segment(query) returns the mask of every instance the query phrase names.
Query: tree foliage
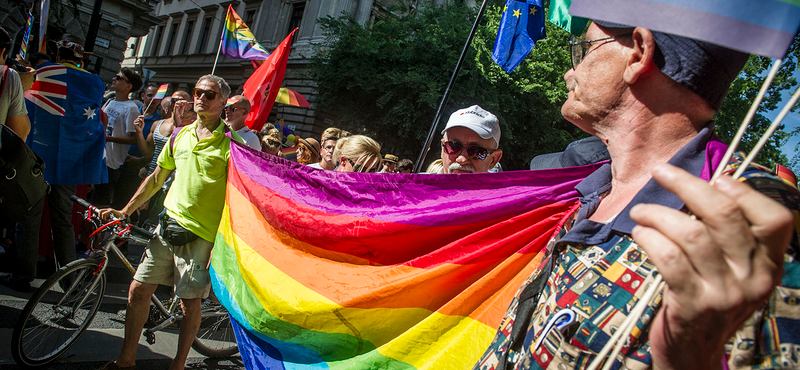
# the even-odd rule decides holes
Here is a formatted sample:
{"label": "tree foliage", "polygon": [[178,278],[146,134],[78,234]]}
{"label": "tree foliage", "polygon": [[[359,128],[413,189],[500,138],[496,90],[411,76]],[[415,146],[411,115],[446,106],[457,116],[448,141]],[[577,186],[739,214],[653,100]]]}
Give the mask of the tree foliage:
{"label": "tree foliage", "polygon": [[[311,65],[311,77],[318,81],[320,110],[338,127],[370,136],[381,142],[385,151],[416,161],[478,10],[457,1],[447,6],[426,5],[418,8],[416,12],[389,16],[365,28],[347,16],[319,20],[326,33],[326,41],[321,44]],[[562,118],[560,108],[568,95],[562,76],[571,66],[567,33],[547,22],[547,37],[537,42],[533,51],[511,75],[506,73],[490,58],[500,20],[502,6],[489,6],[454,85],[426,163],[439,157],[439,133],[451,112],[477,103],[500,118],[502,132],[501,147],[504,153],[501,163],[505,169],[526,169],[531,158],[539,154],[560,151],[570,142],[587,135]],[[741,77],[737,79],[717,119],[721,125],[720,136],[728,140],[732,136],[759,88],[769,64],[768,58],[752,57]],[[762,114],[776,106],[780,91],[797,83],[786,73],[795,66],[786,64],[755,122],[756,131],[763,129],[766,119]],[[788,134],[780,131],[759,159],[767,162],[784,161],[777,146]],[[758,139],[747,135],[744,147],[750,147]]]}

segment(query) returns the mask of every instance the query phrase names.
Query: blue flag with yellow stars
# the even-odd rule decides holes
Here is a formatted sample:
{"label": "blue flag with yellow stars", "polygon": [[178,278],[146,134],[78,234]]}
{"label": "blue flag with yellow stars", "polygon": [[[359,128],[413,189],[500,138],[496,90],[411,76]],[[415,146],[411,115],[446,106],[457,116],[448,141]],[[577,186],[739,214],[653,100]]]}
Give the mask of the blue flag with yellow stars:
{"label": "blue flag with yellow stars", "polygon": [[531,51],[537,40],[545,37],[545,16],[541,0],[507,0],[502,16],[492,56],[493,60],[507,72],[511,73]]}

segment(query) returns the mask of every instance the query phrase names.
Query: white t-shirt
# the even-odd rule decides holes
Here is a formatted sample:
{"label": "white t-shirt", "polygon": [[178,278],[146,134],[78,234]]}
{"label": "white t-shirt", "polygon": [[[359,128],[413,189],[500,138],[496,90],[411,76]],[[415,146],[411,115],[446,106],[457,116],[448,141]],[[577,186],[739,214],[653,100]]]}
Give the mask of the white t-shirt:
{"label": "white t-shirt", "polygon": [[258,136],[254,133],[246,126],[241,129],[235,132],[240,135],[244,141],[246,145],[250,147],[259,151],[261,150],[260,142]]}
{"label": "white t-shirt", "polygon": [[[112,100],[107,103],[103,110],[108,117],[108,126],[106,132],[106,136],[117,137],[124,137],[136,132],[134,125],[134,121],[139,114],[139,107],[132,101],[121,101]],[[107,166],[112,169],[118,169],[124,162],[131,145],[118,143],[106,142],[106,158]]]}
{"label": "white t-shirt", "polygon": [[[27,114],[20,77],[15,70],[9,67],[8,69],[5,84],[1,93],[0,91],[0,124],[5,124],[8,117],[17,117]],[[0,86],[2,83],[2,75],[4,67],[0,64]]]}

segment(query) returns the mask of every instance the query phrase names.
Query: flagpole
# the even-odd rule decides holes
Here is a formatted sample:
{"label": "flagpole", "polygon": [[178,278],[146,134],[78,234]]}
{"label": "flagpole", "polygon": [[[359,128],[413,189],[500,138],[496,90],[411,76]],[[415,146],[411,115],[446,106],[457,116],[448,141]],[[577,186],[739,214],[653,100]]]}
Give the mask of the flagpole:
{"label": "flagpole", "polygon": [[[220,41],[214,64],[212,69],[212,73],[210,74],[214,75],[217,64],[219,57],[221,49],[222,43],[222,34],[220,40]],[[223,29],[222,31],[224,36],[224,34],[225,30]]]}
{"label": "flagpole", "polygon": [[222,23],[220,40],[217,53],[216,55],[214,64],[212,68],[212,73],[210,74],[214,75],[217,64],[221,50],[222,45],[226,27],[228,21],[228,17],[232,8],[232,4],[229,4],[228,9],[225,20],[226,21]]}
{"label": "flagpole", "polygon": [[436,128],[441,118],[443,109],[449,97],[450,91],[453,85],[471,44],[478,27],[480,21],[485,11],[488,0],[484,0],[472,28],[447,87],[442,98],[435,117],[430,128],[424,145],[415,164],[414,173],[420,172],[424,161],[432,143]]}

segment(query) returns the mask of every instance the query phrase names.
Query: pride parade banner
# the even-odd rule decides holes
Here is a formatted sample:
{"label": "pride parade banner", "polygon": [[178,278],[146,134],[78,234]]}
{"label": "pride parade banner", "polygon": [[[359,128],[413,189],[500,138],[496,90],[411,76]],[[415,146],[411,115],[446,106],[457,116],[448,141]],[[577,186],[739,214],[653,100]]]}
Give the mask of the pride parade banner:
{"label": "pride parade banner", "polygon": [[211,275],[214,292],[233,317],[243,360],[248,369],[468,369],[489,346],[505,310],[520,286],[539,264],[546,244],[577,200],[574,186],[597,167],[592,166],[552,171],[528,171],[467,175],[423,175],[343,173],[318,170],[232,144],[225,206],[212,257]]}

